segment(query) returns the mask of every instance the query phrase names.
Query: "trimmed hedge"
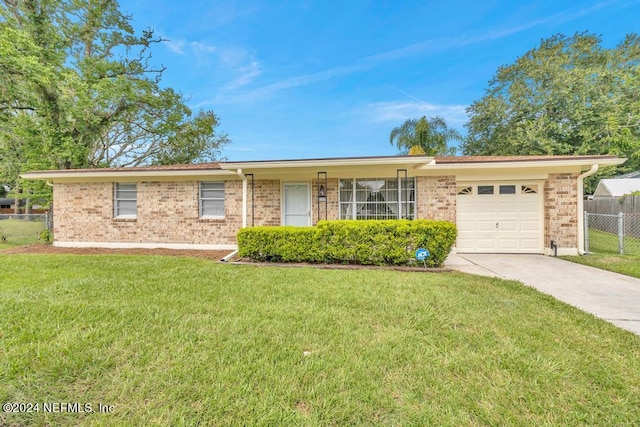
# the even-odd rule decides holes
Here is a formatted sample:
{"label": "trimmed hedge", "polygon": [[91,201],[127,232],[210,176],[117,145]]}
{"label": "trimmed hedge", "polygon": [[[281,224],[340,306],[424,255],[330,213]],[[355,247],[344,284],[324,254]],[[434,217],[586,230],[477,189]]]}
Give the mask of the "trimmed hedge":
{"label": "trimmed hedge", "polygon": [[420,247],[428,249],[431,254],[425,263],[430,267],[438,267],[442,265],[455,242],[457,231],[455,225],[447,221],[425,220],[368,220],[364,221],[342,220],[320,221],[316,227],[256,227],[241,229],[237,235],[239,255],[260,261],[330,263],[376,265],[412,265],[419,264],[415,258],[415,250]]}

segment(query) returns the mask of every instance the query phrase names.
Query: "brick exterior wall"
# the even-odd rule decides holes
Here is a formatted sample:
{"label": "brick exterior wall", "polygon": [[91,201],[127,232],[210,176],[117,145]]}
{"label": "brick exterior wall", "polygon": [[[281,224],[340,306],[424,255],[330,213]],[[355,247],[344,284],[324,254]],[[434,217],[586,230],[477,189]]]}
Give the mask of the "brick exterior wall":
{"label": "brick exterior wall", "polygon": [[[281,187],[280,180],[255,180],[253,188],[255,194],[253,199],[255,204],[252,211],[251,188],[251,181],[248,182],[247,201],[247,226],[252,226],[252,214],[254,226],[277,226],[281,225]],[[240,206],[242,203],[242,192],[240,192],[239,199]]]}
{"label": "brick exterior wall", "polygon": [[456,223],[456,180],[455,176],[437,176],[435,177],[416,177],[416,183],[417,191],[416,200],[417,218],[422,219],[433,219],[450,221]]}
{"label": "brick exterior wall", "polygon": [[[159,243],[172,244],[236,245],[235,234],[242,226],[242,180],[226,180],[225,185],[225,219],[199,219],[199,181],[137,182],[137,219],[114,219],[114,184],[110,182],[102,183],[56,183],[54,187],[54,235],[57,242]],[[577,174],[551,174],[544,184],[544,247],[549,247],[550,241],[554,239],[560,248],[577,248]],[[456,223],[456,176],[437,176],[433,177],[416,177],[416,218],[439,219]],[[254,226],[281,226],[281,180],[256,180],[254,184]],[[327,184],[327,219],[337,219],[339,215],[339,178],[329,178]],[[325,217],[323,203],[318,219],[317,181],[315,177],[311,182],[311,211],[313,224]],[[251,190],[249,186],[247,206],[247,225],[251,226],[252,221]]]}
{"label": "brick exterior wall", "polygon": [[561,248],[578,248],[577,226],[578,222],[577,214],[577,174],[550,174],[548,178],[545,182],[544,193],[544,216],[545,220],[544,247],[548,248],[552,239]]}
{"label": "brick exterior wall", "polygon": [[204,244],[235,245],[235,234],[241,227],[242,185],[241,181],[225,181],[225,219],[199,219],[199,183],[195,181],[185,182],[137,182],[137,219],[122,219],[114,218],[114,183],[63,183],[54,185],[54,238],[59,242],[159,243]]}

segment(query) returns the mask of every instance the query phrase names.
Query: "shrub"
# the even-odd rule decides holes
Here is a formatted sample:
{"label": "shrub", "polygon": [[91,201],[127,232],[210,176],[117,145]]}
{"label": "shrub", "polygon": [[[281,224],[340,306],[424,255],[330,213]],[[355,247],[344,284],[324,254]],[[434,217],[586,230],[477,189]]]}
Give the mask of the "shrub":
{"label": "shrub", "polygon": [[261,227],[247,228],[240,230],[237,236],[240,256],[262,261],[390,265],[407,265],[416,264],[415,255],[416,249],[421,247],[429,250],[430,256],[426,261],[427,266],[434,267],[442,265],[455,241],[457,233],[455,225],[446,221],[424,220],[374,220],[362,221],[339,220],[335,221],[320,221],[316,227]]}
{"label": "shrub", "polygon": [[52,234],[49,229],[44,228],[39,234],[39,240],[46,244],[51,244],[53,239],[52,238]]}

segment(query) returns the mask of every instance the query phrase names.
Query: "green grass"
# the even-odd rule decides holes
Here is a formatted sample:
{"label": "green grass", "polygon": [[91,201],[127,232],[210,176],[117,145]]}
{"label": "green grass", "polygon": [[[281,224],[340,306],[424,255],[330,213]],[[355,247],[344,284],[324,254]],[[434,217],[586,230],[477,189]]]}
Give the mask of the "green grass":
{"label": "green grass", "polygon": [[560,257],[566,260],[606,270],[615,272],[633,277],[640,278],[640,255],[613,255],[605,253],[595,253],[583,256],[568,256]]}
{"label": "green grass", "polygon": [[624,255],[620,255],[618,249],[618,236],[610,233],[603,232],[598,230],[589,229],[589,246],[590,254],[583,256],[568,256],[560,257],[566,260],[630,276],[640,278],[640,239],[629,237],[625,237],[625,244],[628,252]]}
{"label": "green grass", "polygon": [[[619,253],[619,238],[617,234],[609,233],[594,229],[589,229],[589,252],[600,255],[611,254],[615,255]],[[628,236],[624,236],[624,245],[625,253],[628,254],[640,255],[640,239]]]}
{"label": "green grass", "polygon": [[0,424],[17,425],[548,425],[633,425],[640,417],[640,338],[515,282],[454,273],[430,274],[364,270],[338,270],[222,265],[201,259],[139,256],[1,255],[0,293],[0,402],[62,402],[113,405],[113,414],[34,413],[0,415]]}
{"label": "green grass", "polygon": [[42,221],[35,221],[12,219],[7,219],[5,220],[0,220],[0,234],[6,238],[4,242],[0,240],[0,249],[8,247],[38,243],[40,232],[46,227]]}

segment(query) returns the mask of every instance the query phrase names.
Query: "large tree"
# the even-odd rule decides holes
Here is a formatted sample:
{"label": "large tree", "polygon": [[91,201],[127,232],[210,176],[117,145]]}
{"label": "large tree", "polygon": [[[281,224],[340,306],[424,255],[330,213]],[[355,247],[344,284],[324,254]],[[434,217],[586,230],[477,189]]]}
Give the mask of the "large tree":
{"label": "large tree", "polygon": [[542,41],[540,45],[517,59],[513,64],[500,67],[491,81],[483,98],[473,103],[467,110],[470,117],[467,124],[468,134],[462,147],[464,154],[477,155],[556,154],[612,154],[629,157],[625,169],[637,169],[640,163],[640,38],[635,34],[630,34],[614,48],[604,48],[600,37],[587,33],[578,33],[573,36],[556,35]]}
{"label": "large tree", "polygon": [[425,155],[429,156],[455,154],[456,150],[455,147],[449,147],[448,142],[454,140],[461,140],[462,136],[455,130],[448,127],[446,121],[441,117],[433,117],[427,118],[424,116],[419,119],[408,119],[402,125],[395,128],[391,131],[389,138],[391,145],[395,145],[399,149],[402,154],[419,151],[417,147],[421,148]]}
{"label": "large tree", "polygon": [[116,0],[0,0],[0,164],[2,171],[0,178],[19,191],[22,187],[16,177],[27,170],[123,166],[160,163],[184,163],[213,160],[220,156],[220,150],[228,141],[226,135],[217,132],[218,118],[212,111],[191,111],[183,95],[170,88],[163,88],[160,83],[164,67],[154,65],[151,60],[151,48],[161,40],[149,29],[136,36],[129,16],[122,15]]}

